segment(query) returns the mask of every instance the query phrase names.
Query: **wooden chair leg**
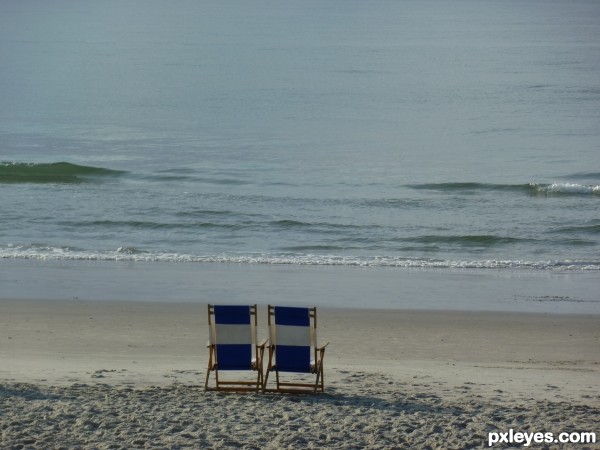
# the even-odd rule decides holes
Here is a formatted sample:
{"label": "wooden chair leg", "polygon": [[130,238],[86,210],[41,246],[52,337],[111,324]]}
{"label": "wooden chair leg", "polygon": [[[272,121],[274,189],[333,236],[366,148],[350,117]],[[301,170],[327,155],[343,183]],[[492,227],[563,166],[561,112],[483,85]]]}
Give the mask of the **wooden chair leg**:
{"label": "wooden chair leg", "polygon": [[210,373],[213,368],[212,359],[213,361],[213,348],[209,346],[209,359],[206,376],[205,383],[205,391],[209,389],[208,388]]}
{"label": "wooden chair leg", "polygon": [[211,367],[207,368],[207,372],[205,382],[205,391],[208,390],[208,386],[210,373],[210,368]]}

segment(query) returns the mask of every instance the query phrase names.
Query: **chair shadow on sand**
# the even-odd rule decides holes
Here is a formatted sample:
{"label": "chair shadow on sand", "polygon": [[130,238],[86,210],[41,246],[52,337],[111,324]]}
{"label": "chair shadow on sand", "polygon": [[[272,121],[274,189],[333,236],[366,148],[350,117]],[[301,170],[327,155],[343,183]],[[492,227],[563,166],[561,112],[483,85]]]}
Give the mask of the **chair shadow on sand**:
{"label": "chair shadow on sand", "polygon": [[[285,392],[283,395],[276,392],[269,392],[249,396],[214,391],[214,395],[235,395],[238,399],[245,398],[250,402],[257,402],[267,408],[275,399],[292,404],[306,405],[318,410],[320,406],[347,408],[354,408],[366,411],[378,410],[393,415],[420,413],[430,415],[459,415],[467,412],[464,408],[454,405],[449,405],[438,395],[422,393],[405,394],[402,384],[393,384],[380,374],[366,374],[362,372],[353,373],[344,371],[348,376],[331,384],[324,392],[316,396],[306,392],[296,393]],[[373,392],[368,392],[371,388],[362,386],[365,379],[369,381],[378,380],[383,384]]]}

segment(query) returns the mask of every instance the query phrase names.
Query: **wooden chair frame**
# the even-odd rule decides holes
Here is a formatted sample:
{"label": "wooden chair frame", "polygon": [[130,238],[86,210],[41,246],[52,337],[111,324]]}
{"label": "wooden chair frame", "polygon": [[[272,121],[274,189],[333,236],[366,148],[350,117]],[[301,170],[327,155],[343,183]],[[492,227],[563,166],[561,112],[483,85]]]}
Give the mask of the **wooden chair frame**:
{"label": "wooden chair frame", "polygon": [[[317,347],[316,337],[317,321],[317,311],[316,307],[309,308],[309,318],[311,330],[315,332],[315,340],[313,348],[311,350],[314,355],[314,364],[311,363],[310,372],[297,372],[300,373],[310,373],[317,376],[314,383],[286,382],[281,381],[279,372],[276,361],[274,361],[276,346],[276,342],[270,341],[268,346],[268,364],[264,380],[263,392],[309,393],[324,392],[324,369],[323,364],[325,349],[329,342]],[[272,338],[271,333],[272,328],[275,324],[275,306],[268,305],[268,320],[270,339]],[[276,389],[267,389],[267,385],[268,377],[270,372],[275,372],[276,382]]]}
{"label": "wooden chair frame", "polygon": [[[214,305],[208,304],[208,318],[209,330],[211,337],[207,345],[209,352],[209,359],[205,384],[205,391],[229,391],[240,392],[251,391],[258,392],[262,389],[264,384],[263,365],[263,359],[267,338],[259,343],[256,343],[254,350],[255,358],[252,362],[251,370],[257,371],[257,376],[256,381],[224,381],[219,379],[219,370],[217,356],[217,344],[216,340],[213,336],[213,332],[215,309]],[[255,330],[258,324],[257,313],[257,304],[250,306],[251,326],[253,321]],[[215,373],[215,387],[209,387],[209,379],[211,371]]]}

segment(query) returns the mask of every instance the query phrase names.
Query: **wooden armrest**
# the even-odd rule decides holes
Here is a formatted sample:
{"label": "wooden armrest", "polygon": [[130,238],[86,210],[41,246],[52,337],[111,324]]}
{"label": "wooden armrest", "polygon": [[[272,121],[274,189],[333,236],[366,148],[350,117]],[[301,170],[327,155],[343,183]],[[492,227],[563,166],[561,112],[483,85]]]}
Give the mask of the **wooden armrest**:
{"label": "wooden armrest", "polygon": [[321,351],[325,349],[329,344],[329,342],[326,342],[326,343],[318,347],[316,347],[316,350]]}

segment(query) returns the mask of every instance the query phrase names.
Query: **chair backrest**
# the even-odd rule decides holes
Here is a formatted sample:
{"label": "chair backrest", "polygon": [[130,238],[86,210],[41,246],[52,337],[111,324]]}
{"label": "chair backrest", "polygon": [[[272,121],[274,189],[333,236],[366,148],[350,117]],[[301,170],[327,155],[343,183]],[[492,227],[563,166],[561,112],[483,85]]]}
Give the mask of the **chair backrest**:
{"label": "chair backrest", "polygon": [[268,318],[271,343],[275,345],[275,358],[277,370],[287,372],[311,373],[311,352],[316,346],[316,308],[279,307],[269,305]]}
{"label": "chair backrest", "polygon": [[216,346],[216,360],[219,370],[251,370],[253,355],[252,350],[256,344],[257,306],[209,305],[210,342]]}

